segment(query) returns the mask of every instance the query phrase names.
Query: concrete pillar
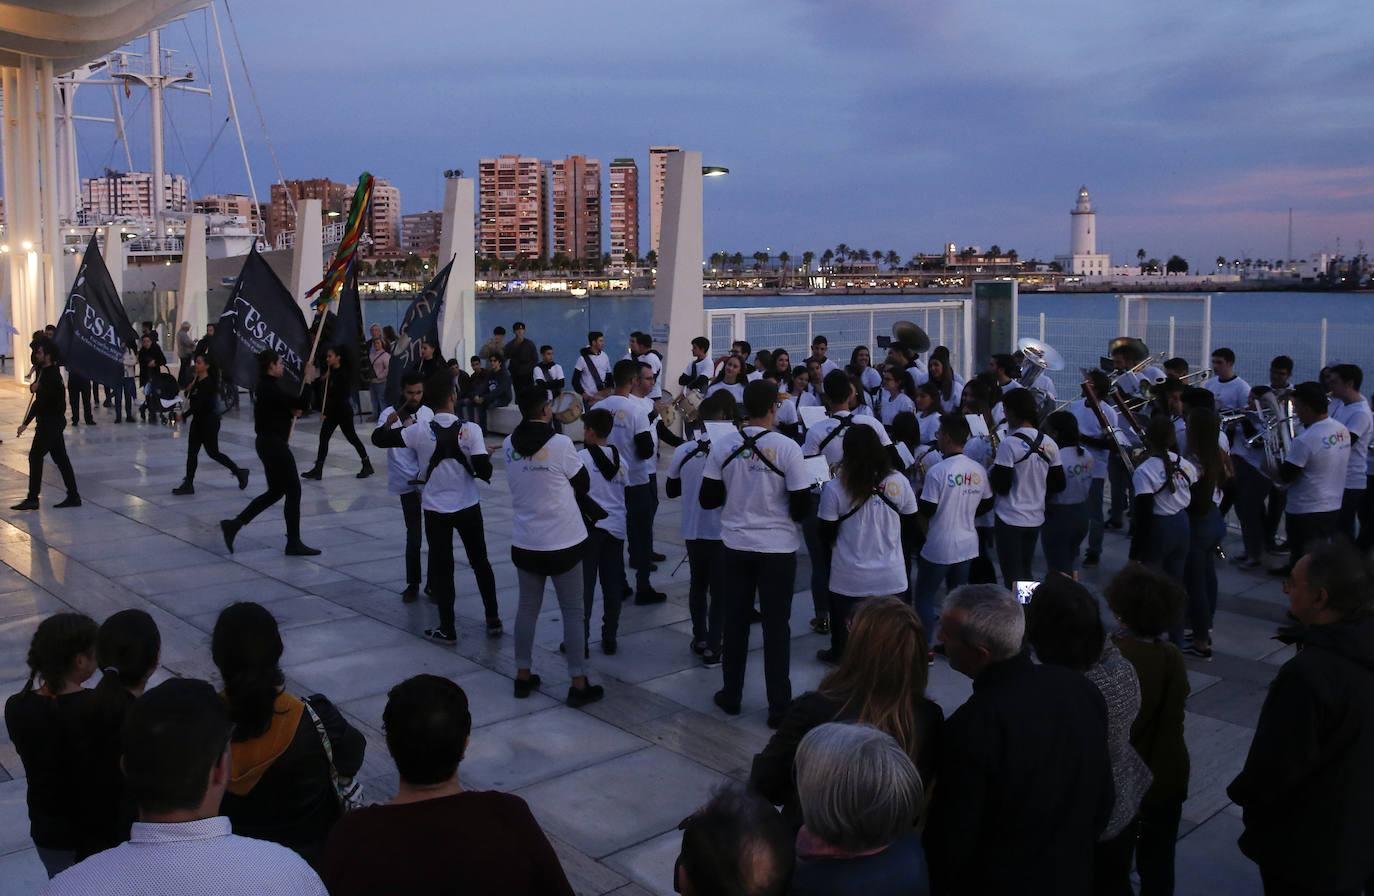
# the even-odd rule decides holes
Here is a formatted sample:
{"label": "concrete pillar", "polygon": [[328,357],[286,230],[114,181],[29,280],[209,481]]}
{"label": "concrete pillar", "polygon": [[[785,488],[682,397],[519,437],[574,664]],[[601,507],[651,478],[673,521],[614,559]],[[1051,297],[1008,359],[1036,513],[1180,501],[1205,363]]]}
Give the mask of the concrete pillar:
{"label": "concrete pillar", "polygon": [[190,322],[192,335],[198,338],[204,333],[208,318],[207,300],[208,282],[206,252],[206,216],[202,214],[191,214],[186,219],[180,282],[178,292],[178,306],[174,326],[179,329],[182,322]]}
{"label": "concrete pillar", "polygon": [[472,178],[447,178],[445,186],[445,196],[438,264],[440,268],[456,257],[450,275],[439,327],[441,351],[447,356],[450,351],[461,361],[463,369],[467,369],[466,359],[479,348],[475,320],[475,269],[474,244],[475,182]]}
{"label": "concrete pillar", "polygon": [[[663,384],[677,394],[677,380],[691,359],[690,342],[693,337],[707,335],[704,308],[702,275],[703,231],[702,157],[700,151],[680,151],[667,154],[660,240],[651,332],[655,346],[664,358]],[[714,355],[719,347],[712,346]]]}
{"label": "concrete pillar", "polygon": [[305,299],[305,293],[321,281],[324,270],[322,211],[322,202],[318,199],[297,200],[294,242],[290,281],[287,285],[300,307],[308,323],[313,320],[314,313],[310,306],[311,299]]}
{"label": "concrete pillar", "polygon": [[124,290],[124,276],[126,269],[126,253],[121,228],[117,225],[103,227],[103,236],[104,242],[102,254],[116,291],[122,298]]}

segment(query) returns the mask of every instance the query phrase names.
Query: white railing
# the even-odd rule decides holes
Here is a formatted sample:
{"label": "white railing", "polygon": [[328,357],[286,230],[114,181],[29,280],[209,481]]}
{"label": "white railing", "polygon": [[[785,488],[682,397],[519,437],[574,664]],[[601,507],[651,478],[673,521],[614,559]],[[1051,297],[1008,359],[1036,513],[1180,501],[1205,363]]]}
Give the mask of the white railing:
{"label": "white railing", "polygon": [[[322,241],[325,246],[342,242],[346,227],[346,222],[336,221],[324,226]],[[275,236],[273,248],[279,250],[290,249],[294,247],[295,237],[295,230],[277,232]]]}

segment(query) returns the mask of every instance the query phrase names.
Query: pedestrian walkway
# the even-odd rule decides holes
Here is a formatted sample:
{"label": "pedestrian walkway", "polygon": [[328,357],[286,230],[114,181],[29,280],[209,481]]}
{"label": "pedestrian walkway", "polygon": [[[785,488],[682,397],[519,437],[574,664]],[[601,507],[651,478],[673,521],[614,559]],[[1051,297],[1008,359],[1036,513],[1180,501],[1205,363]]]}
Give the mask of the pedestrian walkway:
{"label": "pedestrian walkway", "polygon": [[[385,492],[382,452],[370,448],[380,475],[358,481],[352,451],[333,451],[322,482],[303,482],[303,539],[324,552],[314,559],[283,557],[285,534],[279,506],[265,513],[238,536],[235,555],[226,554],[217,522],[238,512],[264,485],[246,404],[224,418],[221,448],[253,472],[247,492],[239,492],[229,472],[202,458],[194,497],[170,494],[183,477],[186,442],[181,432],[152,425],[115,425],[109,408],[97,412],[98,425],[69,428],[66,436],[85,506],[53,510],[64,494],[55,470],[47,465],[41,511],[0,513],[0,685],[6,696],[22,687],[27,644],[41,617],[74,609],[100,620],[117,610],[134,606],[151,612],[163,634],[162,668],[153,682],[176,675],[218,680],[209,653],[209,635],[220,608],[236,600],[258,600],[272,611],[282,627],[287,688],[298,694],[326,693],[368,737],[367,759],[360,777],[369,797],[383,801],[394,793],[396,779],[380,730],[387,689],[420,671],[450,676],[468,692],[474,717],[471,745],[460,772],[465,788],[510,790],[522,796],[548,831],[578,894],[671,893],[680,821],[724,782],[746,779],[753,754],[767,741],[760,640],[756,626],[741,717],[726,717],[711,704],[721,670],[704,668],[688,650],[687,574],[675,500],[660,504],[656,549],[668,556],[653,580],[670,600],[652,607],[624,606],[617,655],[606,657],[592,643],[591,681],[606,684],[606,700],[578,711],[562,705],[568,685],[556,602],[550,592],[539,620],[534,665],[543,678],[543,691],[523,701],[512,698],[515,573],[508,557],[511,516],[502,463],[480,494],[507,634],[489,641],[476,586],[458,551],[457,647],[434,645],[419,636],[437,617],[429,603],[402,604],[404,535],[399,503]],[[1291,651],[1270,639],[1287,606],[1277,580],[1222,565],[1213,660],[1188,659],[1192,689],[1186,728],[1194,773],[1179,844],[1179,894],[1256,893],[1259,875],[1234,845],[1242,822],[1223,791],[1244,760],[1268,682]],[[0,896],[34,893],[45,878],[27,833],[24,773],[13,748],[0,729]],[[25,495],[29,438],[11,438],[28,400],[26,389],[0,382],[0,508],[19,502]],[[810,632],[810,595],[801,591],[793,602],[793,692],[815,687],[824,671],[814,654],[829,641]],[[969,682],[939,659],[931,672],[931,694],[949,713],[970,694]],[[1095,591],[1125,560],[1126,539],[1109,532],[1102,565],[1083,577]],[[319,421],[299,423],[292,443],[303,469],[314,457]],[[804,557],[796,582],[809,582]]]}

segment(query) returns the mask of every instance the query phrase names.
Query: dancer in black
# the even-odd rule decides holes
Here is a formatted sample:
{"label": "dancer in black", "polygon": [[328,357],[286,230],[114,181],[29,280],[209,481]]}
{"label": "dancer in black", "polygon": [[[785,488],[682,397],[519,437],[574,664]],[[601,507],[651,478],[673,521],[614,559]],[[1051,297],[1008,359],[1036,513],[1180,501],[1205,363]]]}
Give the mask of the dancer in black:
{"label": "dancer in black", "polygon": [[322,478],[324,463],[327,457],[329,441],[336,429],[341,430],[347,440],[356,450],[363,465],[356,477],[360,479],[370,477],[374,471],[366,450],[355,429],[351,401],[352,385],[350,372],[342,365],[343,351],[340,345],[327,350],[325,357],[323,410],[317,457],[313,467],[300,476],[305,479],[318,480]]}
{"label": "dancer in black", "polygon": [[279,379],[283,371],[283,364],[279,355],[270,349],[258,353],[260,373],[255,399],[254,416],[256,434],[255,447],[264,467],[268,490],[256,498],[235,518],[220,521],[220,525],[227,548],[232,554],[234,541],[239,530],[272,504],[285,497],[284,514],[287,532],[286,554],[293,556],[312,556],[320,554],[320,550],[305,545],[300,539],[300,508],[301,488],[295,461],[288,443],[292,422],[308,405],[308,397],[304,395],[292,396],[280,388]]}
{"label": "dancer in black", "polygon": [[67,454],[63,433],[66,423],[66,400],[63,382],[55,362],[56,348],[47,340],[37,341],[33,348],[33,362],[38,371],[30,390],[34,397],[27,413],[17,432],[21,437],[31,420],[36,422],[36,429],[29,455],[29,487],[26,499],[10,509],[17,510],[35,510],[39,508],[39,495],[41,490],[43,458],[50,453],[62,476],[67,492],[67,499],[53,506],[61,508],[81,506],[82,502],[79,495],[72,466]]}
{"label": "dancer in black", "polygon": [[195,493],[193,485],[200,451],[203,445],[206,455],[230,471],[238,481],[240,490],[246,489],[250,471],[240,467],[220,450],[218,442],[221,409],[217,409],[219,394],[219,377],[205,354],[196,354],[193,363],[193,378],[187,394],[187,409],[182,415],[183,421],[190,420],[187,428],[188,448],[185,480],[171,492],[175,495],[191,495]]}

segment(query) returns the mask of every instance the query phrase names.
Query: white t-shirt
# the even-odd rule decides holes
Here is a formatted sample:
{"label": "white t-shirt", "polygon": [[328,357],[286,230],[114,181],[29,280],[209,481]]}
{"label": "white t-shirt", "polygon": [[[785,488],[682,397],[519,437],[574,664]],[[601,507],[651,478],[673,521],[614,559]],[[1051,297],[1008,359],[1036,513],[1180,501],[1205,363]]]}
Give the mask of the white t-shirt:
{"label": "white t-shirt", "polygon": [[[980,552],[975,527],[975,516],[979,503],[993,496],[989,473],[982,464],[962,454],[956,454],[942,460],[931,468],[925,477],[921,500],[937,505],[921,555],[928,562],[948,565],[973,559]],[[970,446],[980,440],[969,439]]]}
{"label": "white t-shirt", "polygon": [[885,447],[891,444],[891,440],[882,424],[875,418],[869,415],[852,415],[847,411],[839,411],[809,429],[803,447],[803,454],[808,457],[823,453],[831,466],[838,464],[842,457],[844,433],[840,433],[826,443],[824,449],[820,447],[835,429],[840,427],[842,419],[848,417],[852,422],[845,427],[856,425],[868,425],[878,433],[881,445]]}
{"label": "white t-shirt", "polygon": [[919,430],[919,435],[920,441],[924,444],[930,444],[935,442],[940,420],[940,414],[934,412],[925,416],[918,415],[917,419]]}
{"label": "white t-shirt", "polygon": [[1251,388],[1245,380],[1238,376],[1234,376],[1229,380],[1224,382],[1215,377],[1209,378],[1202,385],[1216,397],[1217,411],[1233,410],[1246,407],[1250,404],[1250,394]]}
{"label": "white t-shirt", "polygon": [[[387,485],[388,493],[397,496],[416,491],[418,486],[409,484],[418,477],[419,469],[415,453],[407,447],[387,449]],[[433,410],[422,404],[413,415],[414,425],[426,426],[434,417]],[[382,409],[377,426],[381,428],[385,420],[392,416],[393,407]],[[390,424],[389,429],[402,428],[403,424],[398,416]]]}
{"label": "white t-shirt", "polygon": [[573,441],[564,434],[555,434],[536,452],[527,458],[516,451],[509,436],[503,442],[508,483],[511,493],[513,514],[511,543],[513,547],[535,551],[554,551],[569,548],[585,540],[587,535],[570,480],[583,468]]}
{"label": "white t-shirt", "polygon": [[953,378],[950,395],[947,399],[942,395],[940,401],[942,412],[948,413],[956,410],[961,403],[963,389],[965,385],[964,379],[956,374]]}
{"label": "white t-shirt", "polygon": [[871,393],[880,388],[882,381],[882,375],[876,368],[869,366],[862,369],[860,380],[865,390]]}
{"label": "white t-shirt", "polygon": [[[442,513],[450,513],[470,507],[480,502],[477,481],[456,459],[440,461],[423,486],[421,505],[422,509]],[[440,413],[434,415],[431,422],[445,429],[458,426],[459,449],[469,458],[487,453],[481,428],[475,423],[461,421],[454,414]],[[404,428],[402,435],[407,447],[414,453],[419,474],[423,476],[428,467],[437,444],[437,438],[429,422]]]}
{"label": "white t-shirt", "polygon": [[[699,498],[702,480],[710,453],[710,436],[703,436],[698,439],[690,439],[675,449],[667,473],[667,478],[681,480],[681,534],[684,541],[696,539],[721,540],[721,508],[707,510],[701,507]],[[704,455],[698,441],[707,443]]]}
{"label": "white t-shirt", "polygon": [[685,367],[683,372],[685,376],[689,377],[689,380],[694,381],[703,376],[709,379],[713,374],[713,366],[710,358],[704,358],[700,360],[694,360]]}
{"label": "white t-shirt", "polygon": [[[966,442],[963,449],[963,456],[979,464],[986,470],[990,471],[995,458],[995,453],[992,447],[991,439],[985,436],[971,436]],[[976,525],[990,527],[994,525],[995,517],[995,511],[990,511],[976,520]]]}
{"label": "white t-shirt", "polygon": [[733,395],[737,402],[743,402],[744,386],[742,383],[729,384],[723,381],[712,384],[707,388],[707,397],[717,392],[723,390],[727,390]]}
{"label": "white t-shirt", "polygon": [[606,517],[596,522],[595,526],[622,540],[626,537],[626,522],[625,489],[628,483],[628,473],[622,456],[617,459],[610,445],[604,449],[606,456],[620,461],[615,474],[609,481],[597,466],[589,448],[583,448],[578,455],[591,480],[589,495],[607,513]]}
{"label": "white t-shirt", "polygon": [[1368,402],[1362,399],[1352,404],[1343,405],[1331,411],[1329,416],[1346,427],[1351,437],[1351,445],[1348,470],[1344,488],[1349,489],[1366,489],[1366,466],[1372,433],[1374,435],[1374,419]]}
{"label": "white t-shirt", "polygon": [[878,405],[880,418],[884,425],[890,427],[897,414],[904,412],[915,412],[915,405],[911,398],[904,393],[899,391],[895,397],[883,390],[879,395]]}
{"label": "white t-shirt", "polygon": [[1038,453],[1016,433],[1024,434],[1033,444],[1038,436],[1034,428],[1025,426],[1001,438],[994,466],[1010,468],[1013,472],[1013,485],[1006,495],[997,495],[995,501],[995,516],[1006,524],[1021,527],[1035,527],[1043,524],[1046,499],[1046,481],[1051,468],[1060,466],[1058,446],[1046,435],[1040,440]]}
{"label": "white t-shirt", "polygon": [[827,357],[821,363],[822,380],[827,375],[833,371],[841,369],[840,365],[833,360]]}
{"label": "white t-shirt", "polygon": [[905,368],[905,371],[910,374],[913,386],[917,387],[929,381],[928,369],[925,362],[917,358],[909,366]]}
{"label": "white t-shirt", "polygon": [[[916,496],[910,484],[901,474],[891,473],[879,484],[888,500],[897,507],[896,511],[878,495],[871,495],[861,508],[840,523],[831,561],[829,588],[833,592],[852,597],[895,595],[905,592],[907,563],[901,540],[901,514],[911,514],[917,510]],[[854,505],[851,496],[837,477],[827,482],[822,490],[818,510],[818,519],[833,521],[848,513]]]}
{"label": "white t-shirt", "polygon": [[[614,387],[611,378],[611,362],[608,355],[604,350],[593,355],[588,352],[586,354],[580,353],[574,369],[574,377],[578,376],[580,371],[580,390],[587,394],[594,394],[602,388]],[[589,356],[602,384],[599,389],[587,365]]]}
{"label": "white t-shirt", "polygon": [[656,458],[641,459],[637,457],[636,440],[641,433],[649,433],[652,439],[654,430],[649,421],[645,402],[635,397],[614,394],[598,402],[596,408],[606,410],[612,414],[615,423],[607,441],[618,449],[629,474],[629,484],[633,486],[646,484],[649,480],[649,475],[656,467]]}
{"label": "white t-shirt", "polygon": [[[1068,409],[1075,418],[1078,424],[1080,436],[1101,439],[1108,438],[1096,416],[1085,400],[1080,398],[1071,403]],[[1085,452],[1092,457],[1093,465],[1093,479],[1105,479],[1110,456],[1115,449],[1084,447]],[[1104,416],[1113,429],[1119,432],[1117,411],[1107,404],[1098,402]]]}
{"label": "white t-shirt", "polygon": [[[802,448],[782,434],[749,425],[741,433],[732,433],[718,444],[714,443],[702,477],[722,481],[727,492],[721,515],[722,538],[726,547],[737,550],[765,553],[795,553],[799,542],[797,528],[789,513],[789,492],[807,489],[812,481],[805,470]],[[747,449],[727,464],[727,460],[742,445],[745,434],[757,437],[757,449],[784,475],[780,475]]]}
{"label": "white t-shirt", "polygon": [[1304,472],[1288,489],[1286,510],[1291,514],[1313,513],[1339,510],[1350,464],[1349,456],[1351,443],[1349,433],[1344,425],[1329,416],[1312,424],[1299,433],[1290,446],[1285,461],[1301,468]]}
{"label": "white t-shirt", "polygon": [[930,445],[920,445],[913,451],[909,449],[902,443],[897,443],[897,449],[903,460],[907,464],[906,475],[918,496],[922,491],[925,477],[933,467],[943,459],[939,451]]}
{"label": "white t-shirt", "polygon": [[796,402],[790,397],[779,401],[776,406],[776,415],[775,422],[780,427],[786,425],[794,425],[800,423],[800,417],[797,408]]}
{"label": "white t-shirt", "polygon": [[1049,497],[1049,502],[1053,504],[1070,505],[1079,505],[1086,501],[1092,480],[1098,478],[1096,461],[1091,454],[1078,447],[1071,446],[1060,449],[1060,461],[1065,473],[1067,485],[1065,489]]}
{"label": "white t-shirt", "polygon": [[634,356],[634,360],[648,364],[654,377],[654,384],[648,398],[655,400],[662,398],[662,386],[661,382],[662,362],[658,355],[651,351],[646,353]]}
{"label": "white t-shirt", "polygon": [[[567,385],[565,375],[561,365],[554,363],[546,372],[542,366],[536,365],[533,371],[533,382],[537,383],[544,382],[550,382],[562,379],[565,380],[565,388]],[[550,401],[554,400],[557,396],[550,387],[548,394]]]}
{"label": "white t-shirt", "polygon": [[1187,508],[1191,500],[1191,486],[1198,481],[1199,472],[1192,462],[1170,451],[1169,456],[1177,466],[1174,475],[1174,487],[1172,491],[1166,485],[1166,470],[1163,460],[1156,456],[1149,457],[1135,469],[1131,479],[1136,495],[1154,495],[1153,516],[1171,516]]}

